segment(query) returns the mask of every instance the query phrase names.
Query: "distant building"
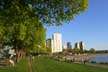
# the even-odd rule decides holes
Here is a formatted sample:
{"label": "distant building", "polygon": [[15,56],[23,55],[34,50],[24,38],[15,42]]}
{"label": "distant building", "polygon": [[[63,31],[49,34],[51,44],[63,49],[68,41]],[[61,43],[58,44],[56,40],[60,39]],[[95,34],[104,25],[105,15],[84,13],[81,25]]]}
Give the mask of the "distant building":
{"label": "distant building", "polygon": [[63,48],[62,47],[62,35],[59,33],[54,33],[52,37],[53,38],[53,42],[52,53],[57,52],[62,52]]}
{"label": "distant building", "polygon": [[85,46],[83,41],[82,40],[79,44],[80,50],[83,51],[84,50],[84,46]]}
{"label": "distant building", "polygon": [[52,52],[53,46],[53,40],[51,39],[47,39],[46,42],[46,47],[51,48],[51,52]]}
{"label": "distant building", "polygon": [[71,42],[67,42],[67,48],[72,48],[72,46]]}
{"label": "distant building", "polygon": [[79,48],[77,49],[81,48],[79,47],[79,43],[76,42],[75,44],[75,48]]}
{"label": "distant building", "polygon": [[49,48],[53,47],[52,46],[52,39],[47,39],[46,42],[46,46]]}

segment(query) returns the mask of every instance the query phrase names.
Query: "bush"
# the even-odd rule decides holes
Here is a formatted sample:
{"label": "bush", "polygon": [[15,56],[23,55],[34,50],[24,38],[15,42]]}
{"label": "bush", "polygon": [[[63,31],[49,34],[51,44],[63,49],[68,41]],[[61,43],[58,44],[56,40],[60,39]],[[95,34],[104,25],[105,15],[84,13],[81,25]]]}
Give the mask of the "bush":
{"label": "bush", "polygon": [[100,64],[108,64],[107,62],[100,62]]}
{"label": "bush", "polygon": [[96,63],[96,61],[91,61],[91,63]]}

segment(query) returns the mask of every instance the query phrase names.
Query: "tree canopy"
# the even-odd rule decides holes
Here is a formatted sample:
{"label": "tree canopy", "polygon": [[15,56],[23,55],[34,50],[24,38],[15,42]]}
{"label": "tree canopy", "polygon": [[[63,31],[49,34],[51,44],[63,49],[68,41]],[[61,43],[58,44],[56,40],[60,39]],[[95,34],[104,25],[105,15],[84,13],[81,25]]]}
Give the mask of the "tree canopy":
{"label": "tree canopy", "polygon": [[68,21],[72,20],[75,14],[79,14],[81,12],[85,11],[87,8],[88,4],[88,0],[0,0],[0,19],[3,20],[5,19],[7,22],[13,22],[11,23],[15,22],[15,23],[24,21],[25,20],[30,17],[31,18],[35,16],[36,17],[42,22],[43,25],[43,23],[46,24],[50,24],[61,25],[63,21]]}
{"label": "tree canopy", "polygon": [[[10,42],[14,47],[19,49],[24,47],[32,49],[37,47],[38,45],[42,44],[42,48],[44,45],[44,41],[42,41],[42,39],[45,40],[45,31],[46,31],[43,26],[43,24],[48,25],[54,25],[59,26],[57,25],[62,25],[62,22],[69,21],[73,19],[75,15],[86,10],[88,5],[88,0],[0,0],[0,39]],[[38,48],[38,49],[43,50],[45,50],[41,48]]]}

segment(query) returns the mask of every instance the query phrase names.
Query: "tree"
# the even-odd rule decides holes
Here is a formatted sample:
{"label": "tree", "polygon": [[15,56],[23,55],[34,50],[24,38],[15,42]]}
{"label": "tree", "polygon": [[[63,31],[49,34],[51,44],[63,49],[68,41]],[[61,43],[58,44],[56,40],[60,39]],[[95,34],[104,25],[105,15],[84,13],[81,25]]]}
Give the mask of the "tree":
{"label": "tree", "polygon": [[88,51],[91,53],[95,53],[95,49],[93,48],[92,48]]}
{"label": "tree", "polygon": [[[31,36],[27,36],[29,37],[33,37],[31,38],[31,42],[30,46],[25,46],[30,48],[28,49],[32,51],[30,52],[39,53],[46,53],[47,51],[46,46],[45,48],[46,35],[46,29],[42,26],[44,25],[37,23],[39,24],[35,24],[37,25],[33,27],[36,27],[36,30],[35,28],[33,33],[32,34],[32,30],[28,30],[31,31],[31,34],[27,34],[29,35],[33,35]],[[29,39],[28,41],[27,39],[28,43],[30,43]],[[33,28],[32,26],[31,29]],[[25,38],[28,39],[30,38]],[[25,44],[28,45],[30,44]]]}
{"label": "tree", "polygon": [[8,22],[13,23],[18,23],[26,21],[27,23],[27,20],[25,20],[33,17],[36,16],[38,19],[39,20],[43,23],[48,24],[52,24],[61,25],[63,21],[69,21],[73,19],[74,15],[79,14],[81,12],[85,11],[87,7],[88,3],[88,0],[0,0],[0,19],[3,20],[4,20],[5,18],[6,22],[10,23]]}
{"label": "tree", "polygon": [[78,48],[74,48],[73,51],[74,55],[76,52],[77,54],[80,53],[80,49]]}
{"label": "tree", "polygon": [[[38,28],[42,28],[43,24],[50,25],[62,25],[62,22],[67,22],[73,19],[74,15],[76,15],[80,13],[81,12],[85,11],[87,9],[88,1],[89,0],[0,0],[0,38],[4,40],[6,40],[12,44],[16,50],[20,50],[26,48],[30,51],[31,50],[38,45],[40,45],[42,40],[37,40],[39,36],[39,39],[41,38],[38,34],[42,36],[43,34],[43,31],[46,31],[41,29],[42,33],[39,31],[37,31]],[[35,48],[37,49],[41,50],[39,51],[45,50],[39,47],[40,48]],[[36,34],[37,38],[34,37]],[[36,45],[34,44],[36,41]],[[44,45],[42,45],[43,48]],[[43,44],[43,42],[41,43]]]}
{"label": "tree", "polygon": [[83,53],[89,53],[89,50],[84,50]]}
{"label": "tree", "polygon": [[68,53],[72,53],[73,52],[72,48],[68,48],[66,49]]}

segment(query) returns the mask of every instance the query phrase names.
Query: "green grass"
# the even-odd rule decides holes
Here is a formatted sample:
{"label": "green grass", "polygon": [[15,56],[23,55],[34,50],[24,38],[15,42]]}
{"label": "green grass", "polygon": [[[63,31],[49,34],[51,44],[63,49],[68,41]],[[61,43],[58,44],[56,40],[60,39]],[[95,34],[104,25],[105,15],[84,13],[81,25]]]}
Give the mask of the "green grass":
{"label": "green grass", "polygon": [[[35,57],[35,59],[30,62],[32,62],[32,66],[33,72],[108,72],[108,69],[95,67],[85,65],[81,64],[77,64],[62,62],[56,61],[48,57]],[[30,71],[28,66],[27,59],[28,58],[20,60],[20,62],[13,67],[11,66],[4,67],[0,67],[0,72],[29,72]]]}
{"label": "green grass", "polygon": [[19,60],[21,61],[19,62],[14,66],[12,66],[0,67],[0,72],[29,72],[27,62],[26,64],[26,59],[21,59],[23,60]]}
{"label": "green grass", "polygon": [[81,64],[77,64],[62,62],[56,61],[46,57],[36,57],[36,58],[33,62],[33,71],[36,72],[108,72],[108,69],[95,67],[85,65]]}

